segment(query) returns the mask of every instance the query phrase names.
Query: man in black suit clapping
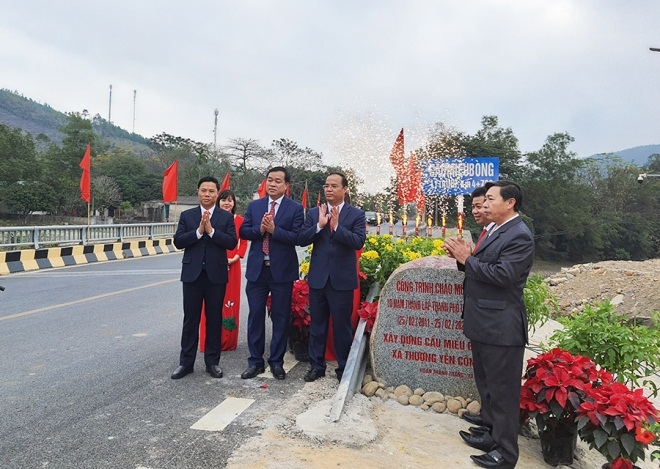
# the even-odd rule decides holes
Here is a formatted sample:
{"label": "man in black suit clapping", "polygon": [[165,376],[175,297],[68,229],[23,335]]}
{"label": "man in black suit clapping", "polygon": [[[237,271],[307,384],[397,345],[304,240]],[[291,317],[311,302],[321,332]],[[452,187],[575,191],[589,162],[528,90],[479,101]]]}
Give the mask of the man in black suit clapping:
{"label": "man in black suit clapping", "polygon": [[507,469],[515,467],[519,454],[517,439],[518,435],[521,376],[528,326],[523,294],[523,290],[533,262],[534,250],[533,236],[518,213],[522,205],[522,191],[517,184],[507,181],[498,181],[485,184],[487,190],[483,208],[486,218],[495,223],[472,253],[471,243],[461,238],[446,239],[445,250],[460,263],[458,268],[465,271],[464,292],[464,334],[472,343],[474,375],[484,384],[479,389],[481,401],[487,401],[488,415],[484,415],[484,422],[492,427],[470,433],[461,431],[460,435],[467,444],[486,453],[482,455],[472,455],[471,459],[481,467]]}
{"label": "man in black suit clapping", "polygon": [[209,176],[200,179],[198,186],[198,195],[200,206],[185,211],[181,214],[173,244],[179,249],[184,249],[181,276],[183,287],[184,316],[181,343],[180,363],[171,376],[172,379],[180,379],[193,371],[199,337],[199,327],[203,301],[205,306],[206,326],[206,337],[204,357],[207,372],[215,379],[224,376],[219,364],[221,350],[222,308],[228,276],[228,264],[226,249],[233,249],[237,243],[233,214],[215,207],[220,185],[216,178]]}

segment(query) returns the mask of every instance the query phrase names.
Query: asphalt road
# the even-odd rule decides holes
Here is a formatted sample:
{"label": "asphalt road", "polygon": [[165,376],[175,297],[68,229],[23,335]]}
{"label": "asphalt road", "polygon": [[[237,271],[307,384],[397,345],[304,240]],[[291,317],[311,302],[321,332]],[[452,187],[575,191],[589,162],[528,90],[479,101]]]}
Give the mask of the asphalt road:
{"label": "asphalt road", "polygon": [[[248,354],[246,341],[247,303],[243,292],[238,349],[223,353],[220,364],[226,376],[214,380],[205,372],[202,354],[198,354],[195,373],[180,380],[170,380],[170,374],[178,364],[182,311],[182,297],[179,279],[181,252],[126,260],[0,276],[0,284],[6,287],[0,298],[0,468],[223,468],[233,449],[260,430],[259,422],[267,418],[270,411],[303,387],[307,363],[294,365],[284,382],[261,377],[243,381],[239,376],[246,367]],[[222,431],[197,430],[189,428],[227,398],[255,399],[253,403]],[[387,233],[390,225],[382,224],[381,233]],[[394,233],[402,231],[398,222]]]}
{"label": "asphalt road", "polygon": [[[204,370],[203,356],[198,354],[195,373],[180,380],[170,380],[170,374],[178,364],[179,345],[182,320],[182,297],[179,276],[181,254],[177,253],[4,276],[0,280],[7,289],[0,296],[0,468],[216,468],[224,466],[233,449],[259,430],[258,421],[267,417],[271,409],[303,387],[306,364],[295,365],[284,382],[266,378],[242,380],[239,375],[246,368],[248,355],[245,334],[247,303],[243,298],[238,349],[223,353],[220,364],[226,375],[221,379],[212,379]],[[254,403],[222,431],[192,430],[191,426],[224,400],[231,397],[255,399]]]}

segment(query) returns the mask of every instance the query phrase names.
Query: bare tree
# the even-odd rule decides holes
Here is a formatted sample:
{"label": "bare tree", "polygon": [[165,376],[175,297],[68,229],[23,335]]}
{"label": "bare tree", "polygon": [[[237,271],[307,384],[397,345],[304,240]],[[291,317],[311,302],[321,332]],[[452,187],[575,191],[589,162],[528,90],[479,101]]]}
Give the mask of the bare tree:
{"label": "bare tree", "polygon": [[303,149],[299,147],[297,143],[287,139],[282,138],[272,142],[273,152],[275,159],[275,163],[287,167],[295,167],[312,171],[324,169],[322,158],[322,154],[315,151],[307,147]]}
{"label": "bare tree", "polygon": [[100,177],[93,178],[91,186],[95,209],[101,211],[112,205],[117,207],[121,199],[121,195],[119,187],[111,177],[105,176],[98,176]]}
{"label": "bare tree", "polygon": [[273,155],[271,151],[262,147],[257,140],[241,138],[230,139],[229,144],[224,147],[224,153],[228,156],[230,165],[238,172],[244,174],[253,171],[261,171],[273,164]]}

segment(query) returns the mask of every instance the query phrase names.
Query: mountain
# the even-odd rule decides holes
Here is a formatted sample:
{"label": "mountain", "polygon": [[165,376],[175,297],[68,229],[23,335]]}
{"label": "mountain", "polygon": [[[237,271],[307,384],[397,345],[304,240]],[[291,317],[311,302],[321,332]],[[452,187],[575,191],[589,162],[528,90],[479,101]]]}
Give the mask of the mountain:
{"label": "mountain", "polygon": [[[58,130],[67,123],[67,115],[52,108],[48,105],[39,103],[18,93],[4,89],[0,89],[0,123],[13,128],[19,128],[35,137],[42,134],[57,144],[61,144],[64,135]],[[153,152],[148,145],[148,139],[137,134],[131,133],[107,121],[97,114],[92,119],[92,127],[101,138],[110,148],[117,147],[125,148],[133,152],[136,156],[145,157]]]}
{"label": "mountain", "polygon": [[654,145],[647,145],[630,148],[605,154],[596,154],[591,156],[590,158],[601,159],[611,156],[619,156],[623,161],[634,164],[638,166],[642,166],[646,165],[649,156],[655,154],[660,154],[660,144],[656,144]]}

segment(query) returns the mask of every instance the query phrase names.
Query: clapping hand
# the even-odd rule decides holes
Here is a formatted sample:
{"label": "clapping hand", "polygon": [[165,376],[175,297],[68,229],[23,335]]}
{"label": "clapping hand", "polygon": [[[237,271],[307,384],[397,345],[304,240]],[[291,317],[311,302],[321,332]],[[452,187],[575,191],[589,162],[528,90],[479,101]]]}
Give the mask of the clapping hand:
{"label": "clapping hand", "polygon": [[339,208],[340,207],[336,206],[331,208],[330,216],[330,220],[331,226],[332,231],[336,231],[338,224]]}
{"label": "clapping hand", "polygon": [[198,232],[202,235],[205,233],[210,234],[213,230],[210,219],[210,213],[209,211],[205,211],[202,216],[198,230]]}
{"label": "clapping hand", "polygon": [[323,229],[328,222],[330,218],[331,215],[328,213],[328,209],[327,204],[323,204],[319,206],[319,218],[318,225],[320,229]]}
{"label": "clapping hand", "polygon": [[266,213],[263,217],[261,222],[260,229],[260,230],[262,234],[266,232],[270,233],[271,235],[274,233],[275,227],[274,220],[272,216],[268,213]]}
{"label": "clapping hand", "polygon": [[464,264],[466,260],[471,254],[471,243],[462,238],[446,238],[444,248],[447,253],[449,257],[455,258],[459,263]]}

